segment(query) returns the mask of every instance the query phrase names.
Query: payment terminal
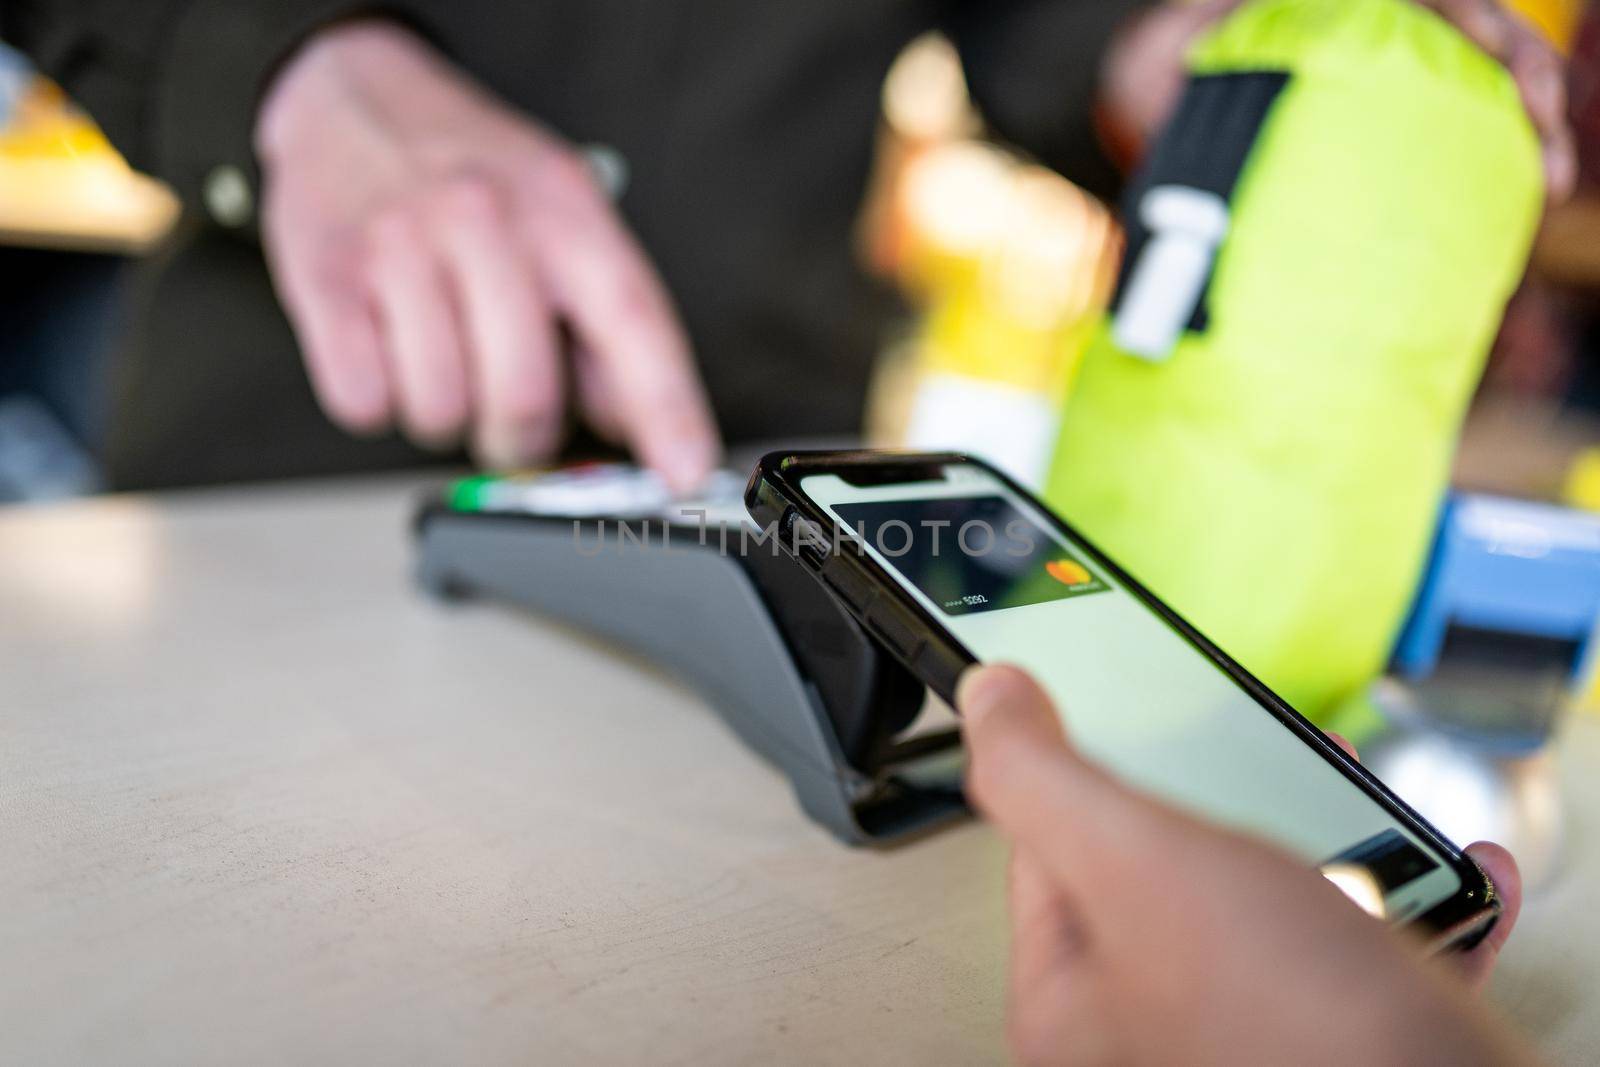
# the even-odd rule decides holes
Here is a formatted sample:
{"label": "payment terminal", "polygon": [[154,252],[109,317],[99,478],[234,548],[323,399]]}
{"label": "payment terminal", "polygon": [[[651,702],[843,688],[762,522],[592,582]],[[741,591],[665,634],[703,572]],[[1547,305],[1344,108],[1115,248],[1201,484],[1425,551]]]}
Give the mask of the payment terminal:
{"label": "payment terminal", "polygon": [[755,528],[741,506],[742,478],[721,472],[698,501],[674,500],[654,474],[621,464],[592,464],[545,473],[463,479],[422,504],[415,521],[419,579],[426,589],[445,598],[478,598],[511,604],[615,642],[671,671],[698,689],[736,735],[788,777],[803,811],[841,840],[853,844],[891,844],[962,817],[968,812],[960,785],[965,763],[956,729],[910,729],[925,704],[925,690],[805,572],[780,555],[776,539]]}

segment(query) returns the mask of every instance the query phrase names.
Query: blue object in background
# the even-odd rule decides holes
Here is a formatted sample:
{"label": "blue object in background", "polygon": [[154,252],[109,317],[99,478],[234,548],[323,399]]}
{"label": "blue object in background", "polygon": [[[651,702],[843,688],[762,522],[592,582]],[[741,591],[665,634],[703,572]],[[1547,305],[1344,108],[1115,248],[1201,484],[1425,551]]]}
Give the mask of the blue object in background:
{"label": "blue object in background", "polygon": [[100,490],[101,481],[97,464],[81,443],[67,432],[45,404],[26,394],[0,396],[0,503],[58,500],[85,495]]}
{"label": "blue object in background", "polygon": [[31,68],[25,59],[18,53],[0,43],[0,129],[8,124],[23,94],[33,77]]}
{"label": "blue object in background", "polygon": [[[123,263],[119,257],[76,252],[0,247],[0,503],[61,498],[98,490],[101,480],[95,455],[104,430],[109,352],[114,337],[116,300]],[[36,76],[23,55],[0,43],[0,130],[9,125]]]}
{"label": "blue object in background", "polygon": [[1409,620],[1398,641],[1394,659],[1395,670],[1412,680],[1422,680],[1436,671],[1449,629],[1458,627],[1513,636],[1571,642],[1576,650],[1571,665],[1575,671],[1585,662],[1600,607],[1600,516],[1555,505],[1479,495],[1456,495],[1446,503],[1432,562]]}

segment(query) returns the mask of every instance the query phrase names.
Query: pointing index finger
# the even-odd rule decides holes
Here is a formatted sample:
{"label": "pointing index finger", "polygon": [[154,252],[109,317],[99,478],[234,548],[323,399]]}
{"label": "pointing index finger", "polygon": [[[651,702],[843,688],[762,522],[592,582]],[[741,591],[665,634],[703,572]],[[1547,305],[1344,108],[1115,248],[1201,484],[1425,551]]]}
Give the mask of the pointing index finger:
{"label": "pointing index finger", "polygon": [[687,492],[709,475],[719,451],[718,436],[689,346],[665,288],[639,246],[619,220],[582,163],[563,158],[553,176],[542,181],[527,214],[527,234],[542,274],[558,305],[581,338],[615,404],[627,441],[644,464],[660,472],[674,489]]}

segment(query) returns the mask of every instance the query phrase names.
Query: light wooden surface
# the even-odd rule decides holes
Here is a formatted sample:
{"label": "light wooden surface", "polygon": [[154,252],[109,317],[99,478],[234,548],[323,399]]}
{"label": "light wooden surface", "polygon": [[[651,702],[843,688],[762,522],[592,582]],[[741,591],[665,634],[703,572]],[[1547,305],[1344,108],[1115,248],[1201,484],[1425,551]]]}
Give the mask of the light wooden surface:
{"label": "light wooden surface", "polygon": [[[969,825],[887,854],[846,850],[802,820],[782,780],[739,746],[696,698],[659,674],[563,629],[495,608],[438,606],[411,589],[406,524],[414,479],[125,498],[0,514],[0,1062],[241,1062],[978,1063],[999,1061],[1004,958],[1003,849],[986,829]],[[1600,724],[1587,720],[1571,729],[1566,757],[1579,837],[1558,883],[1531,901],[1523,934],[1508,952],[1496,996],[1564,1063],[1600,1056],[1600,981],[1593,888],[1600,880]]]}

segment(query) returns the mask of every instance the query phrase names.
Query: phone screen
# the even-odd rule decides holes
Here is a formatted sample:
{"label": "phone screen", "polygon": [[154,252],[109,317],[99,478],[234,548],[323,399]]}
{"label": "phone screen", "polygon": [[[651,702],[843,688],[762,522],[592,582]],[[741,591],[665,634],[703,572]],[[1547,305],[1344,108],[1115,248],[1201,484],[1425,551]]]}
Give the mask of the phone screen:
{"label": "phone screen", "polygon": [[981,662],[1013,662],[1030,670],[1053,696],[1075,745],[1128,782],[1211,819],[1273,840],[1316,866],[1367,911],[1398,921],[1423,913],[1454,895],[1462,885],[1450,862],[1273,715],[1223,669],[1097,563],[1029,501],[979,465],[949,465],[943,481],[857,487],[830,473],[804,477],[800,487],[825,512]]}

